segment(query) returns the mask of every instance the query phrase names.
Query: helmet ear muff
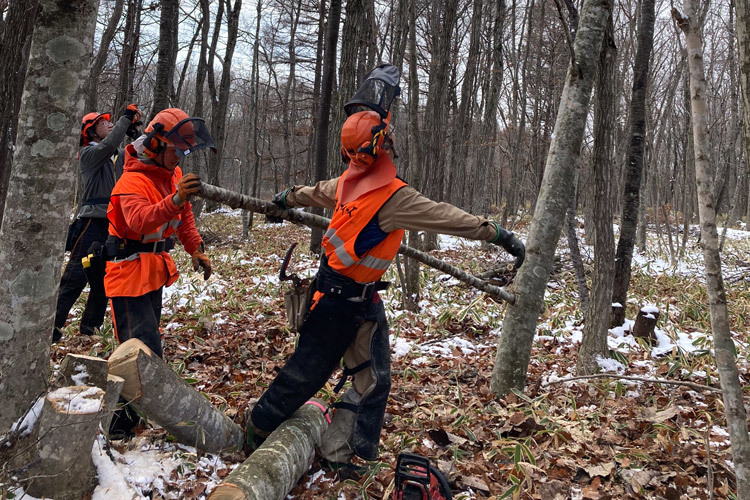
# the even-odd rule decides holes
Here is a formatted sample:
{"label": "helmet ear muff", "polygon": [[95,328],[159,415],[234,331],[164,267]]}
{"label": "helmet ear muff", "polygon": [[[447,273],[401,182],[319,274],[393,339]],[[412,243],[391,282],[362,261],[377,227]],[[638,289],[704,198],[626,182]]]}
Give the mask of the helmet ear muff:
{"label": "helmet ear muff", "polygon": [[144,155],[150,159],[154,159],[163,151],[164,147],[161,142],[155,136],[163,131],[165,126],[161,123],[155,123],[152,130],[146,137],[143,142],[144,148]]}
{"label": "helmet ear muff", "polygon": [[357,163],[365,167],[369,167],[376,160],[385,140],[388,124],[382,121],[379,125],[372,127],[371,131],[373,135],[371,140],[363,143],[358,149],[356,155]]}

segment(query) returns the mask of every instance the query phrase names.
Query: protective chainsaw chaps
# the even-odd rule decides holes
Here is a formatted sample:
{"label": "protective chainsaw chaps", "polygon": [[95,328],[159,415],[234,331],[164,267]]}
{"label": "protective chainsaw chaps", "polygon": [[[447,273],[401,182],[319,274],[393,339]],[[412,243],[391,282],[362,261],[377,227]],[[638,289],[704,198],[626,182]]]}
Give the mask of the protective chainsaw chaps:
{"label": "protective chainsaw chaps", "polygon": [[279,277],[281,281],[292,281],[291,285],[284,293],[284,304],[289,326],[293,331],[298,331],[304,322],[309,311],[309,306],[314,288],[311,284],[311,280],[306,278],[302,279],[295,274],[287,275],[286,271],[297,243],[295,241],[287,251],[282,264]]}
{"label": "protective chainsaw chaps", "polygon": [[402,453],[398,456],[395,479],[395,487],[392,500],[452,500],[452,494],[445,476],[436,468],[432,466],[428,458],[419,455],[408,453]]}

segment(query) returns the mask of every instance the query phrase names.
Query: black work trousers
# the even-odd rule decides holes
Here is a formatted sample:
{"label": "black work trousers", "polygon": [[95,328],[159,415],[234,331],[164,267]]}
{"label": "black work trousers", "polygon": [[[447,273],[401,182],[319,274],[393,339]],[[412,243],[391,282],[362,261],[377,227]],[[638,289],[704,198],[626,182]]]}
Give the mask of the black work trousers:
{"label": "black work trousers", "polygon": [[377,294],[371,302],[357,303],[324,294],[310,313],[300,329],[297,348],[253,409],[251,416],[252,425],[262,431],[271,432],[321,389],[338,366],[344,354],[353,343],[361,326],[366,322],[373,322],[377,324],[371,347],[371,366],[376,382],[363,397],[357,408],[352,409],[357,415],[352,440],[354,454],[371,461],[377,458],[377,450],[390,388],[390,353],[388,345],[387,324],[383,304]]}
{"label": "black work trousers", "polygon": [[[87,284],[88,280],[81,263],[81,259],[86,255],[91,244],[98,241],[103,245],[108,235],[108,220],[99,218],[82,218],[77,221],[80,229],[71,252],[69,261],[63,273],[58,294],[55,321],[54,326],[61,329],[66,323],[70,310]],[[102,279],[89,284],[90,290],[80,323],[80,333],[88,335],[94,334],[95,329],[100,329],[105,316],[107,300]]]}
{"label": "black work trousers", "polygon": [[163,356],[160,330],[159,328],[162,306],[163,287],[143,295],[136,297],[111,297],[111,304],[113,319],[113,323],[118,341],[122,343],[132,338],[138,338],[153,352],[161,358]]}

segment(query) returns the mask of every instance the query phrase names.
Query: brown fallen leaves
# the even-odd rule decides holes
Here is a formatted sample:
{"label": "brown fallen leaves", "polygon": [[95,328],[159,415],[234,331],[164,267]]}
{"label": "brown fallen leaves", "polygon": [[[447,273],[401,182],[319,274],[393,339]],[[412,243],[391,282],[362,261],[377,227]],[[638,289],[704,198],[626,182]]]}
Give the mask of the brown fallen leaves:
{"label": "brown fallen leaves", "polygon": [[[483,347],[467,354],[453,344],[446,354],[427,356],[427,364],[412,363],[420,354],[417,349],[392,363],[393,386],[381,442],[381,458],[359,482],[338,482],[335,473],[322,471],[316,461],[291,493],[293,499],[363,498],[388,499],[394,487],[393,467],[401,450],[427,455],[447,474],[457,500],[471,498],[557,500],[580,498],[596,500],[650,498],[674,500],[709,498],[708,485],[711,477],[714,498],[727,498],[734,486],[728,438],[722,434],[723,408],[719,397],[686,389],[603,379],[541,387],[541,378],[553,371],[561,376],[573,373],[577,350],[562,331],[552,338],[535,342],[526,391],[495,401],[489,389],[494,357],[495,333],[504,307],[461,286],[423,288],[424,299],[439,309],[440,316],[392,311],[391,333],[415,346],[441,343],[457,337]],[[210,250],[217,277],[226,280],[229,286],[199,307],[166,311],[161,324],[178,324],[164,331],[165,360],[241,425],[249,399],[258,397],[294,348],[294,337],[285,324],[280,288],[257,283],[257,277],[278,273],[278,262],[267,255],[282,255],[290,240],[306,241],[307,231],[288,225],[258,230],[250,244],[225,240]],[[207,474],[195,473],[174,476],[166,487],[184,498],[203,498],[207,492]],[[53,361],[59,362],[66,352],[104,353],[101,338],[74,337],[53,348]],[[542,317],[553,331],[581,315],[574,302],[559,303]],[[471,261],[492,267],[496,255],[477,249],[442,254],[461,266]],[[669,356],[653,362],[652,373],[646,363],[630,364],[628,374],[648,376],[670,373],[677,359]],[[384,294],[393,308],[400,304],[397,286]],[[339,380],[336,373],[320,396],[332,402],[331,387]],[[651,359],[647,352],[623,353],[631,361]],[[241,455],[222,457],[228,466],[242,460]],[[238,226],[221,218],[228,231],[239,234]],[[555,276],[565,291],[565,272]],[[178,256],[182,270],[188,270],[186,258]]]}

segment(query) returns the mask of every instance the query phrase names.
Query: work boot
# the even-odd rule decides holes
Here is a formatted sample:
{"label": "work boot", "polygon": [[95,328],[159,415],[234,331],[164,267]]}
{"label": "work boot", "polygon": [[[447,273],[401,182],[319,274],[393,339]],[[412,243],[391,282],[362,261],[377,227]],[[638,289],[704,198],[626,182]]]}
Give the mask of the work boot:
{"label": "work boot", "polygon": [[52,336],[52,343],[56,343],[60,341],[61,340],[63,335],[61,331],[58,327],[53,327]]}

